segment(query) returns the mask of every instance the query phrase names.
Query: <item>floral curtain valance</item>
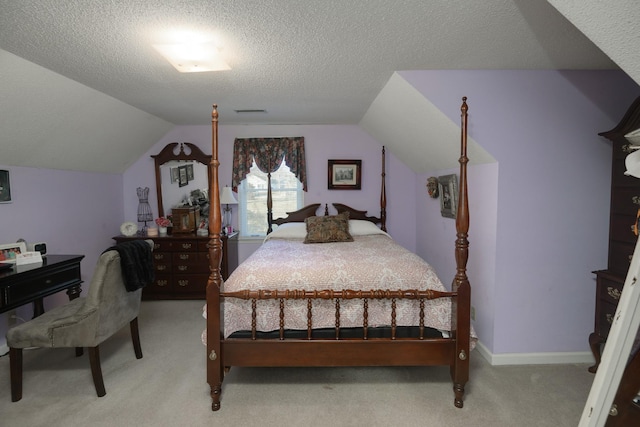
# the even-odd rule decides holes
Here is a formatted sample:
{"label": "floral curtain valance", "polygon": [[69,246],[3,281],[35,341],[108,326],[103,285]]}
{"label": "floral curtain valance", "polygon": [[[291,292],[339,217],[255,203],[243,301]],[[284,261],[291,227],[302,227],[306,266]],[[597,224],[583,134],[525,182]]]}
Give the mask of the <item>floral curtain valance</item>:
{"label": "floral curtain valance", "polygon": [[234,191],[237,191],[237,187],[250,171],[254,159],[257,166],[263,173],[272,173],[276,171],[284,159],[285,163],[302,184],[304,191],[307,191],[306,166],[304,143],[304,137],[292,137],[288,138],[236,138],[234,144],[232,186]]}

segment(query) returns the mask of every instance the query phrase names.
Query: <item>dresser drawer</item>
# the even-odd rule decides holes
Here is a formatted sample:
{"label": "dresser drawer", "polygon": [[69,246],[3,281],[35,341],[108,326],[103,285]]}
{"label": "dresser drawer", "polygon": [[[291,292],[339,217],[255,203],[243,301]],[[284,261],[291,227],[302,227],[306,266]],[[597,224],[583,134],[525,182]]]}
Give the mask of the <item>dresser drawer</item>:
{"label": "dresser drawer", "polygon": [[162,262],[154,262],[154,268],[155,274],[171,274],[172,270],[173,270],[171,261],[172,260],[168,259],[166,261]]}
{"label": "dresser drawer", "polygon": [[180,240],[173,242],[173,251],[180,252],[197,252],[198,248],[198,242],[194,240],[195,241],[187,240]]}
{"label": "dresser drawer", "polygon": [[199,252],[178,252],[172,254],[172,261],[174,265],[183,264],[194,264],[198,262],[198,258]]}
{"label": "dresser drawer", "polygon": [[625,277],[629,268],[635,247],[634,243],[628,243],[616,241],[610,241],[609,254],[609,269]]}
{"label": "dresser drawer", "polygon": [[206,284],[208,279],[208,275],[202,274],[175,274],[174,277],[175,284],[173,290],[175,293],[190,294],[200,294],[203,299],[206,291]]}
{"label": "dresser drawer", "polygon": [[635,244],[637,238],[633,231],[633,226],[636,221],[636,215],[611,214],[611,218],[610,239],[616,241],[620,241]]}
{"label": "dresser drawer", "polygon": [[171,262],[172,254],[169,252],[154,252],[153,255],[154,262],[159,263],[169,263]]}
{"label": "dresser drawer", "polygon": [[611,214],[620,214],[635,215],[640,207],[640,188],[619,188],[612,192],[611,209]]}
{"label": "dresser drawer", "polygon": [[601,283],[599,289],[599,293],[598,297],[603,301],[613,305],[617,307],[622,291],[623,285],[624,284],[605,279],[601,279]]}
{"label": "dresser drawer", "polygon": [[173,273],[177,275],[182,274],[205,273],[209,273],[209,266],[205,264],[200,264],[195,262],[193,263],[181,263],[173,265]]}
{"label": "dresser drawer", "polygon": [[154,254],[164,252],[170,252],[172,249],[173,244],[171,241],[162,239],[154,239],[154,248],[153,250]]}
{"label": "dresser drawer", "polygon": [[617,306],[606,302],[601,303],[601,309],[599,315],[597,326],[598,330],[596,331],[601,337],[606,339],[610,331],[615,314]]}

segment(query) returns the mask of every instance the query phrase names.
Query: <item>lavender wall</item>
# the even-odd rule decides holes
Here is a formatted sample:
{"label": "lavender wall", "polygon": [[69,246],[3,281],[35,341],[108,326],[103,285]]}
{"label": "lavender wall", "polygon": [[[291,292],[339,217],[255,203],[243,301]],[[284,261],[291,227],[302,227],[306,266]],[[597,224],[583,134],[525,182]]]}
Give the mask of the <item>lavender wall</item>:
{"label": "lavender wall", "polygon": [[[415,71],[399,73],[457,123],[461,96],[469,96],[470,117],[469,134],[498,160],[496,164],[471,166],[469,170],[471,213],[469,276],[473,287],[472,302],[476,308],[475,326],[484,345],[495,354],[588,351],[587,338],[593,327],[595,281],[591,271],[606,266],[611,145],[596,134],[614,127],[640,89],[622,72],[494,71]],[[2,166],[11,171],[14,203],[1,205],[0,242],[11,242],[21,237],[31,241],[46,241],[52,253],[81,253],[87,255],[82,265],[84,279],[89,281],[99,253],[108,246],[124,220],[135,221],[138,202],[135,189],[139,186],[152,188],[150,202],[157,215],[152,155],[170,142],[193,142],[210,153],[211,135],[210,126],[180,126],[173,129],[121,176]],[[378,214],[381,145],[356,125],[314,126],[225,126],[221,116],[220,137],[221,185],[230,184],[233,139],[237,137],[266,136],[305,136],[310,183],[305,203],[342,202]],[[437,171],[416,175],[387,151],[388,228],[393,236],[402,244],[430,261],[448,285],[454,275],[453,257],[454,221],[440,217],[438,203],[428,198],[424,187],[427,177],[456,171]],[[329,158],[363,159],[363,189],[359,191],[326,190],[326,166]],[[0,348],[8,320],[6,315],[0,315]],[[64,293],[45,300],[48,307],[65,300]],[[30,318],[30,306],[19,310],[21,317]]]}
{"label": "lavender wall", "polygon": [[[496,269],[496,228],[498,189],[498,163],[479,165],[470,165],[467,172],[470,224],[468,239],[470,243],[467,272],[472,288],[472,306],[476,308],[474,327],[483,344],[489,348],[493,348],[494,289]],[[454,251],[456,236],[455,220],[442,217],[440,210],[440,199],[433,199],[428,196],[425,185],[429,176],[437,176],[455,173],[459,175],[459,168],[417,175],[417,225],[416,229],[417,241],[416,253],[432,265],[445,285],[450,287],[456,273]]]}
{"label": "lavender wall", "polygon": [[[453,120],[459,121],[459,99],[465,94],[469,99],[469,134],[498,160],[500,170],[490,171],[481,184],[469,189],[480,194],[477,203],[497,201],[497,217],[478,220],[471,211],[471,229],[497,226],[494,257],[490,246],[472,254],[482,259],[475,268],[491,270],[495,261],[495,283],[483,282],[492,278],[490,271],[479,272],[481,279],[470,274],[477,319],[476,327],[482,341],[493,354],[588,351],[587,338],[593,327],[595,280],[590,271],[606,267],[608,229],[611,146],[596,133],[612,128],[620,119],[634,98],[640,94],[638,86],[622,72],[612,71],[567,72],[551,71],[411,71],[399,73]],[[421,226],[418,230],[418,241],[425,241],[429,245],[450,245],[433,238],[433,229]],[[491,181],[497,175],[497,197]],[[423,182],[428,174],[418,178]]]}
{"label": "lavender wall", "polygon": [[[233,144],[235,137],[266,137],[305,136],[308,182],[308,191],[305,195],[305,204],[318,203],[344,203],[378,216],[380,211],[381,145],[359,127],[354,125],[318,125],[226,126],[221,124],[219,131],[219,174],[221,186],[231,184]],[[154,164],[151,155],[156,154],[169,142],[190,142],[196,144],[206,153],[211,153],[211,126],[177,126],[126,171],[123,178],[124,204],[125,218],[135,220],[137,206],[136,187],[150,187],[150,204],[157,215]],[[415,174],[387,151],[386,170],[388,230],[399,243],[411,250],[415,251],[415,201],[414,196]],[[362,190],[327,190],[327,163],[327,159],[362,159]],[[233,222],[237,226],[237,207],[233,212]],[[220,117],[220,123],[224,122],[224,117]]]}
{"label": "lavender wall", "polygon": [[[105,174],[6,166],[0,165],[0,169],[6,169],[10,171],[12,203],[0,205],[0,243],[11,243],[22,237],[28,242],[46,241],[50,254],[84,254],[86,258],[81,262],[82,277],[84,281],[83,290],[87,288],[100,253],[114,242],[110,238],[117,234],[123,217],[122,176],[118,174]],[[5,334],[8,327],[10,313],[0,314],[0,349],[6,345]],[[67,296],[63,292],[45,299],[45,309],[54,307],[67,300]],[[32,307],[28,305],[18,308],[17,315],[26,320],[32,318]]]}

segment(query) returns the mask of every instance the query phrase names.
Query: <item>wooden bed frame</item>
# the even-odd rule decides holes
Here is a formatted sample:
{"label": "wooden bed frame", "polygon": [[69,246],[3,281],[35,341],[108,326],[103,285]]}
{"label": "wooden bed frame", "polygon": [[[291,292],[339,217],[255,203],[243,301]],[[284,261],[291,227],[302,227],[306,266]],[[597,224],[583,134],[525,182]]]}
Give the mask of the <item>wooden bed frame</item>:
{"label": "wooden bed frame", "polygon": [[[375,290],[358,292],[349,290],[338,291],[320,290],[314,292],[290,290],[284,291],[256,291],[228,294],[221,292],[222,279],[220,269],[222,246],[220,237],[221,227],[221,213],[219,197],[218,161],[218,118],[217,105],[212,106],[212,149],[210,194],[211,206],[209,213],[209,249],[211,273],[207,285],[207,381],[211,388],[212,410],[220,409],[222,384],[226,370],[233,366],[270,367],[405,366],[449,365],[453,383],[454,405],[459,408],[463,407],[464,389],[469,377],[470,327],[470,285],[466,273],[468,250],[469,209],[467,191],[467,102],[463,96],[461,110],[461,140],[459,202],[456,220],[457,237],[455,243],[456,274],[452,284],[452,292]],[[221,311],[222,298],[241,297],[248,299],[278,299],[282,301],[288,299],[306,299],[310,305],[314,299],[395,299],[407,298],[420,300],[447,297],[452,298],[452,330],[449,338],[395,338],[368,338],[344,339],[296,339],[284,338],[281,325],[281,339],[222,338],[223,319]],[[383,164],[381,200],[381,218],[384,229],[386,221],[386,199],[384,181],[384,155]],[[307,208],[315,213],[317,206]]]}

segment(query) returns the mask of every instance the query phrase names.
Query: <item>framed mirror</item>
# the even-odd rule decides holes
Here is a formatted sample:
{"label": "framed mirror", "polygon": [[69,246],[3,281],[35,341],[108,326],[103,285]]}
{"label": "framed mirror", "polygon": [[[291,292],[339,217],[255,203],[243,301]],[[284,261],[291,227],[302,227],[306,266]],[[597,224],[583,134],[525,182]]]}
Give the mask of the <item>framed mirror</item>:
{"label": "framed mirror", "polygon": [[159,154],[151,156],[155,162],[156,185],[159,217],[171,215],[171,208],[182,206],[195,192],[205,197],[208,202],[209,192],[209,184],[211,180],[211,171],[209,166],[211,161],[211,155],[204,154],[196,145],[186,142],[181,143],[173,142],[165,146]]}

